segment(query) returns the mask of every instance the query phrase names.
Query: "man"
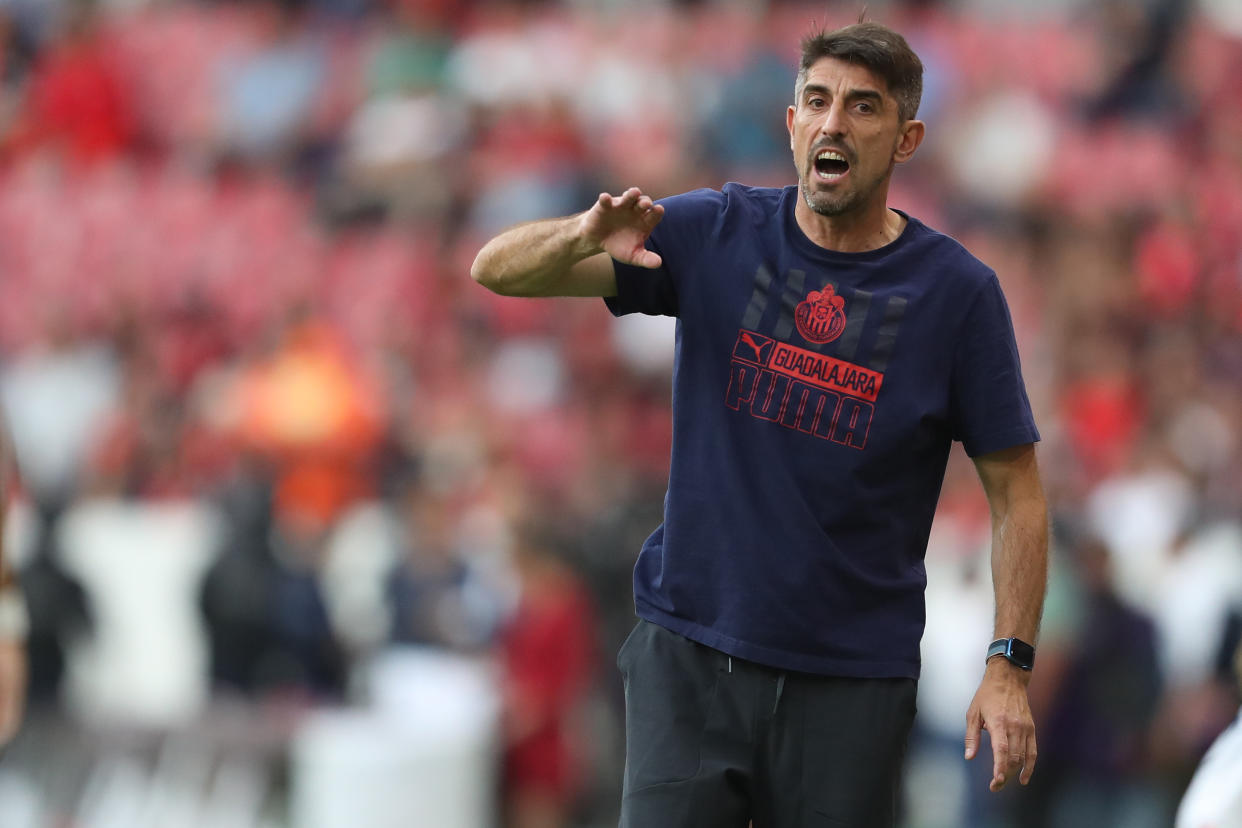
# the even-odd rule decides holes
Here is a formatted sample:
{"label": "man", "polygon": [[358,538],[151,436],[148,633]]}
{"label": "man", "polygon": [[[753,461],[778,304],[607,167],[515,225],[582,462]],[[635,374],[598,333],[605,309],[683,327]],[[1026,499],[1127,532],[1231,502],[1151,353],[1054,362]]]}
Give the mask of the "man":
{"label": "man", "polygon": [[892,170],[915,154],[926,129],[916,118],[923,66],[901,36],[878,24],[861,23],[804,40],[794,102],[786,116],[799,185],[768,190],[732,184],[654,202],[635,188],[615,197],[605,193],[584,214],[513,227],[483,247],[471,276],[497,293],[524,296],[603,296],[614,314],[637,311],[678,317],[673,396],[674,441],[664,523],[647,540],[634,571],[638,625],[617,656],[626,685],[627,749],[622,826],[716,828],[893,825],[901,762],[914,713],[925,582],[923,556],[951,442],[960,439],[975,462],[992,510],[996,635],[978,692],[967,713],[965,758],[978,753],[981,729],[990,731],[993,755],[992,790],[1030,778],[1037,750],[1026,690],[1046,578],[1046,511],[1032,444],[1039,439],[1024,389],[1009,315],[995,275],[955,242],[886,204]]}
{"label": "man", "polygon": [[9,491],[8,483],[14,466],[11,447],[2,419],[0,419],[0,747],[8,742],[16,733],[20,725],[24,701],[26,681],[26,663],[25,642],[28,626],[28,620],[24,598],[11,570],[5,548],[5,530]]}

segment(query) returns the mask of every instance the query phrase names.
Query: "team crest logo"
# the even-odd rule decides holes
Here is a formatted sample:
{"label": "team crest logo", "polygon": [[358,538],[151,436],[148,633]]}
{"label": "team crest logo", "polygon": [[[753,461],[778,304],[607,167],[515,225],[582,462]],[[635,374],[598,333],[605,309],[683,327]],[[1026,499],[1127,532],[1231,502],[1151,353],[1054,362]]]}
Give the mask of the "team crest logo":
{"label": "team crest logo", "polygon": [[795,320],[798,331],[806,341],[821,344],[832,342],[843,333],[847,320],[843,309],[845,302],[844,297],[836,295],[833,285],[828,285],[819,291],[811,291],[805,299],[797,305],[795,312]]}

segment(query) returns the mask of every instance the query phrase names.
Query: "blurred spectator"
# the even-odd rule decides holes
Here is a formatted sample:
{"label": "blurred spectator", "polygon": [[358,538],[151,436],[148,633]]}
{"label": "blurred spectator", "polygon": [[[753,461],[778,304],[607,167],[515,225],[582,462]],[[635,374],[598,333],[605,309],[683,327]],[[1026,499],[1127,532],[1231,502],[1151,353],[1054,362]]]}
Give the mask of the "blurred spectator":
{"label": "blurred spectator", "polygon": [[42,504],[62,505],[77,493],[82,469],[108,413],[114,409],[122,381],[113,351],[103,343],[78,337],[58,310],[49,310],[42,342],[32,342],[6,368],[2,389],[27,490]]}
{"label": "blurred spectator", "polygon": [[348,666],[333,625],[324,596],[321,577],[329,525],[317,513],[286,509],[279,512],[273,540],[276,565],[270,600],[271,621],[277,647],[266,667],[266,679],[276,691],[306,693],[317,699],[337,699],[343,697]]}
{"label": "blurred spectator", "polygon": [[1069,555],[1081,589],[1075,643],[1054,687],[1039,730],[1040,767],[1027,789],[1013,804],[1017,826],[1068,828],[1114,826],[1118,828],[1156,827],[1168,823],[1167,806],[1151,783],[1153,769],[1147,745],[1160,697],[1162,678],[1156,654],[1156,631],[1151,619],[1125,604],[1113,590],[1108,548],[1098,540],[1082,539],[1073,546]]}
{"label": "blurred spectator", "polygon": [[252,475],[238,478],[221,502],[230,530],[222,541],[221,554],[205,576],[200,597],[200,607],[207,625],[212,679],[221,690],[257,695],[267,690],[269,681],[268,654],[277,647],[270,620],[273,585],[277,565],[271,547],[272,527],[270,493],[259,477]]}
{"label": "blurred spectator", "polygon": [[236,496],[230,501],[236,534],[226,539],[223,553],[206,576],[200,602],[211,634],[212,676],[222,687],[260,698],[274,696],[323,700],[339,698],[344,693],[347,669],[345,655],[330,618],[322,586],[326,533],[325,524],[316,513],[288,510],[273,521],[269,492],[258,477],[236,487]]}
{"label": "blurred spectator", "polygon": [[595,664],[595,633],[589,596],[573,570],[555,556],[549,535],[528,523],[518,526],[511,551],[521,595],[516,610],[502,631],[500,642],[505,699],[504,722],[505,752],[504,756],[505,824],[509,828],[563,828],[568,825],[576,795],[580,793],[590,769],[582,766],[585,734],[574,730]]}
{"label": "blurred spectator", "polygon": [[15,17],[14,10],[7,6],[0,6],[0,146],[7,144],[10,139],[10,133],[19,120],[25,86],[35,53],[35,45],[28,32]]}
{"label": "blurred spectator", "polygon": [[740,68],[726,76],[709,108],[699,114],[701,120],[698,127],[707,156],[701,161],[742,180],[782,180],[776,172],[784,173],[788,165],[788,137],[778,103],[790,98],[794,77],[784,50],[780,54],[761,42],[753,45],[756,49]]}
{"label": "blurred spectator", "polygon": [[1105,56],[1105,85],[1099,98],[1091,108],[1093,117],[1102,118],[1118,115],[1157,117],[1183,114],[1179,109],[1180,102],[1164,71],[1164,64],[1191,7],[1189,0],[1154,0],[1142,3],[1109,0],[1099,4],[1095,10],[1101,17],[1102,45]]}
{"label": "blurred spectator", "polygon": [[402,527],[398,564],[388,576],[386,592],[392,614],[391,640],[398,643],[427,645],[462,651],[477,651],[492,640],[498,617],[497,596],[462,548],[465,541],[460,492],[437,492],[434,487],[409,486],[400,503]]}
{"label": "blurred spectator", "polygon": [[130,91],[123,81],[123,70],[118,53],[104,36],[92,2],[85,0],[66,2],[64,19],[54,40],[43,47],[35,62],[21,125],[13,136],[12,142],[19,151],[45,146],[60,151],[69,161],[87,163],[116,158],[133,147],[137,137],[136,122]]}
{"label": "blurred spectator", "polygon": [[94,627],[94,609],[82,584],[66,570],[58,539],[53,530],[61,512],[49,508],[42,514],[38,548],[31,559],[22,566],[20,574],[21,586],[29,604],[30,630],[27,640],[29,666],[28,695],[32,711],[55,709],[61,698],[60,693],[70,651],[87,640]]}
{"label": "blurred spectator", "polygon": [[325,58],[320,45],[304,24],[304,3],[299,0],[259,0],[251,5],[256,40],[247,55],[228,58],[218,66],[220,88],[218,126],[221,151],[251,162],[281,163],[294,161],[309,139],[309,129],[317,100],[317,93],[326,71]]}
{"label": "blurred spectator", "polygon": [[466,160],[459,153],[469,125],[463,104],[444,93],[445,66],[452,42],[444,21],[425,8],[428,4],[407,0],[394,4],[392,25],[384,28],[374,44],[366,73],[366,96],[347,127],[342,168],[345,191],[337,196],[336,210],[357,211],[374,202],[399,219],[439,218],[446,213],[457,191],[456,168]]}

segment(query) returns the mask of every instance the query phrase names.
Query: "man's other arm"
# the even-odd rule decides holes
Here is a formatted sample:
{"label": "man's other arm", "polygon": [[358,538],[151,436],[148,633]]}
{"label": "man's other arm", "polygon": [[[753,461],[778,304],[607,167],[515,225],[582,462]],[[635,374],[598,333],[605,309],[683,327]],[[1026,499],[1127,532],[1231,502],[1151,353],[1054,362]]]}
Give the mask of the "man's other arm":
{"label": "man's other arm", "polygon": [[618,197],[603,192],[591,209],[577,215],[522,224],[504,231],[486,244],[477,255],[470,274],[478,282],[496,293],[511,296],[616,296],[617,288],[612,259],[647,268],[660,267],[660,256],[644,247],[646,240],[663,215],[663,206],[655,204],[637,188],[631,188]]}
{"label": "man's other arm", "polygon": [[[989,502],[992,522],[992,544],[991,563],[996,606],[994,638],[1016,637],[1034,645],[1037,636],[1047,581],[1048,516],[1033,445],[1024,445],[975,457],[975,464]],[[1029,674],[1000,656],[988,660],[983,679],[967,713],[965,757],[971,759],[977,754],[982,729],[989,730],[995,767],[990,789],[997,792],[1020,770],[1020,782],[1025,785],[1032,775],[1037,754],[1034,724],[1027,696]]]}

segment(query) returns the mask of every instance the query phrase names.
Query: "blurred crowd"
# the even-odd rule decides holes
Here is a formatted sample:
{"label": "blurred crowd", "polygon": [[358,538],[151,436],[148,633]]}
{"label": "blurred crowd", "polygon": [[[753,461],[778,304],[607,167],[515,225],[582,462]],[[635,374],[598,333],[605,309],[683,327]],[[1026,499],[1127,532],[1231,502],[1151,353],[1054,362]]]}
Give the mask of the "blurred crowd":
{"label": "blurred crowd", "polygon": [[[667,469],[672,330],[666,319],[611,319],[601,301],[499,299],[470,282],[469,262],[489,235],[515,222],[584,210],[598,193],[637,185],[656,197],[732,180],[775,186],[794,181],[784,124],[800,38],[814,25],[853,22],[858,3],[379,0],[144,1],[4,0],[0,4],[0,393],[16,440],[30,516],[21,573],[31,604],[34,707],[59,712],[74,644],[97,633],[106,599],[68,546],[90,505],[199,503],[213,515],[200,568],[189,567],[185,594],[206,630],[212,694],[318,703],[352,698],[351,668],[393,642],[495,656],[503,677],[506,800],[527,824],[608,824],[619,778],[618,752],[585,735],[574,706],[594,697],[616,726],[620,689],[609,661],[633,621],[629,575],[643,537],[659,523]],[[1042,750],[1032,787],[993,797],[959,760],[964,717],[990,630],[987,508],[969,460],[954,452],[928,556],[929,610],[918,730],[909,768],[909,826],[1165,826],[1199,756],[1238,708],[1228,665],[1242,625],[1242,85],[1242,11],[1229,0],[870,2],[869,15],[905,33],[928,67],[922,109],[929,139],[896,177],[890,203],[955,236],[999,274],[1010,303],[1042,440],[1040,457],[1054,518],[1054,566],[1032,694]],[[116,577],[143,580],[147,561]]]}

